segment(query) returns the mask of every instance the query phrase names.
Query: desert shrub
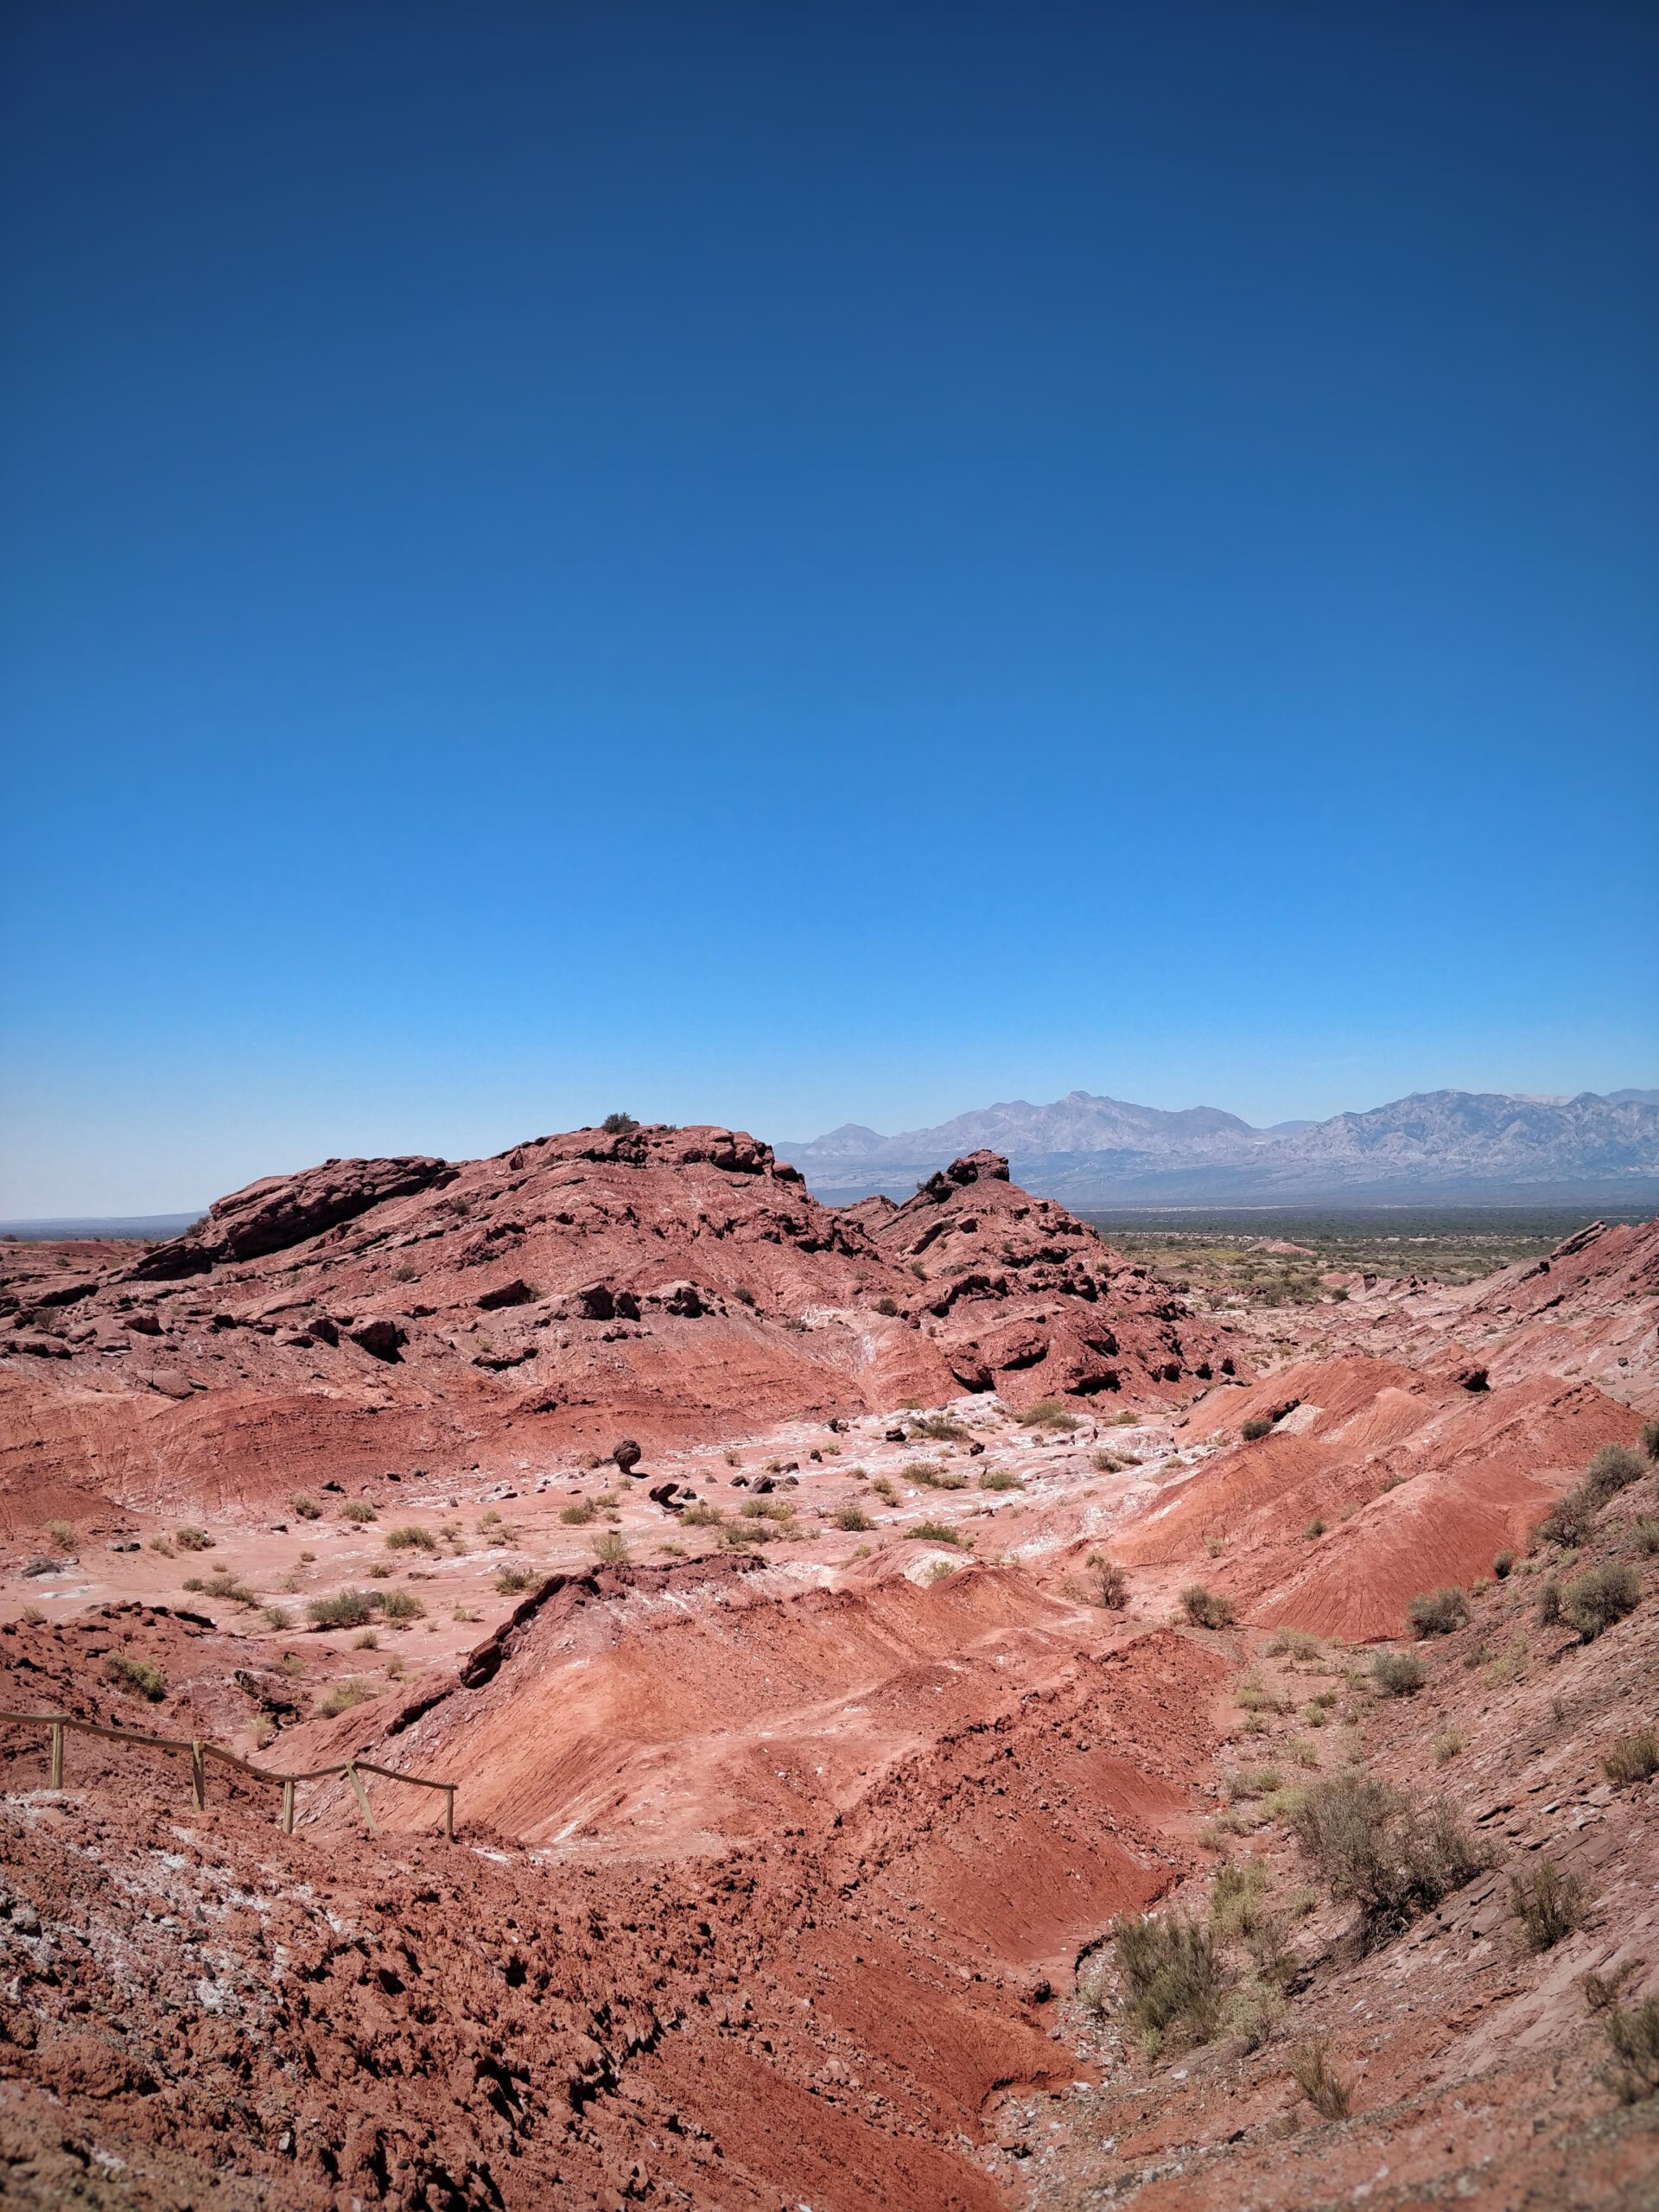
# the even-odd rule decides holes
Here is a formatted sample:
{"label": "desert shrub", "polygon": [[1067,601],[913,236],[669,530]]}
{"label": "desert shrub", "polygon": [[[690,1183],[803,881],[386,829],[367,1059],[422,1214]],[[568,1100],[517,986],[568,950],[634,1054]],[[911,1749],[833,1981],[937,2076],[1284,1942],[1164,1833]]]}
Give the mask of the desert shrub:
{"label": "desert shrub", "polygon": [[1090,1464],[1095,1471],[1102,1473],[1115,1473],[1136,1464],[1133,1458],[1125,1458],[1109,1450],[1103,1448],[1093,1451],[1090,1456]]}
{"label": "desert shrub", "polygon": [[896,1301],[890,1295],[884,1295],[874,1301],[874,1309],[877,1313],[887,1318],[896,1318],[900,1310]]}
{"label": "desert shrub", "polygon": [[1274,1792],[1281,1787],[1282,1777],[1277,1767],[1265,1766],[1258,1769],[1240,1769],[1227,1776],[1225,1784],[1229,1799],[1234,1802],[1248,1802]]}
{"label": "desert shrub", "polygon": [[372,1617],[373,1605],[367,1594],[354,1589],[347,1589],[333,1594],[311,1599],[307,1605],[308,1618],[315,1626],[324,1629],[356,1628],[366,1625]]}
{"label": "desert shrub", "polygon": [[1187,1621],[1210,1629],[1221,1629],[1230,1625],[1236,1618],[1236,1609],[1230,1598],[1201,1585],[1192,1585],[1181,1592],[1180,1603]]}
{"label": "desert shrub", "polygon": [[1268,1656],[1288,1656],[1305,1662],[1322,1656],[1323,1647],[1319,1638],[1307,1632],[1298,1630],[1286,1630],[1278,1633],[1267,1646]]}
{"label": "desert shrub", "polygon": [[373,1684],[361,1678],[347,1678],[334,1685],[321,1699],[315,1709],[320,1716],[335,1717],[365,1702],[372,1700],[378,1693]]}
{"label": "desert shrub", "polygon": [[1470,1615],[1466,1599],[1460,1589],[1450,1586],[1414,1596],[1408,1607],[1408,1618],[1413,1630],[1421,1637],[1451,1634],[1467,1624]]}
{"label": "desert shrub", "polygon": [[480,1515],[476,1528],[480,1533],[485,1533],[490,1529],[502,1525],[503,1516],[497,1510],[488,1508]]}
{"label": "desert shrub", "polygon": [[907,1425],[911,1438],[924,1437],[938,1440],[961,1442],[969,1440],[969,1431],[962,1422],[944,1414],[919,1414],[912,1417]]}
{"label": "desert shrub", "polygon": [[463,1604],[457,1604],[452,1607],[452,1618],[455,1622],[465,1624],[476,1624],[481,1619],[481,1616],[476,1609]]}
{"label": "desert shrub", "polygon": [[1564,1872],[1552,1860],[1543,1859],[1510,1878],[1510,1908],[1521,1921],[1529,1947],[1538,1953],[1552,1948],[1582,1924],[1590,1899],[1582,1878],[1572,1871]]}
{"label": "desert shrub", "polygon": [[426,1608],[422,1600],[412,1592],[405,1591],[396,1591],[386,1594],[381,1607],[382,1617],[390,1623],[401,1625],[425,1617]]}
{"label": "desert shrub", "polygon": [[900,1478],[922,1486],[946,1491],[961,1490],[969,1486],[966,1476],[929,1462],[907,1463],[900,1471]]}
{"label": "desert shrub", "polygon": [[1308,1522],[1303,1531],[1304,1539],[1307,1541],[1315,1541],[1326,1532],[1326,1524],[1323,1520],[1317,1517]]}
{"label": "desert shrub", "polygon": [[1351,2108],[1351,2089],[1332,2066],[1323,2042],[1315,2039],[1294,2051],[1289,2063],[1290,2074],[1300,2092],[1322,2117],[1331,2121],[1348,2117]]}
{"label": "desert shrub", "polygon": [[1222,1939],[1244,1937],[1253,1934],[1264,1917],[1264,1901],[1268,1882],[1268,1869],[1259,1859],[1252,1859],[1226,1865],[1217,1869],[1211,1885],[1211,1923],[1214,1933]]}
{"label": "desert shrub", "polygon": [[1593,1531],[1596,1509],[1582,1484],[1566,1492],[1536,1525],[1535,1533],[1541,1540],[1573,1548],[1585,1544]]}
{"label": "desert shrub", "polygon": [[413,1524],[404,1524],[387,1530],[384,1539],[386,1548],[392,1550],[416,1549],[435,1554],[438,1548],[437,1540],[432,1530]]}
{"label": "desert shrub", "polygon": [[842,1530],[858,1532],[868,1530],[873,1525],[869,1516],[855,1501],[850,1501],[837,1507],[833,1516],[835,1525]]}
{"label": "desert shrub", "polygon": [[756,1294],[747,1285],[739,1285],[734,1287],[732,1294],[741,1304],[748,1308],[754,1308],[757,1303]]}
{"label": "desert shrub", "polygon": [[383,1561],[375,1561],[368,1566],[366,1572],[371,1579],[380,1580],[391,1579],[394,1570],[391,1565]]}
{"label": "desert shrub", "polygon": [[564,1525],[581,1526],[590,1524],[596,1516],[596,1510],[591,1503],[583,1501],[569,1503],[560,1509],[558,1518]]}
{"label": "desert shrub", "polygon": [[884,1475],[874,1478],[870,1485],[873,1491],[890,1505],[897,1503],[898,1494],[895,1485],[890,1478]]}
{"label": "desert shrub", "polygon": [[751,1520],[785,1520],[791,1517],[793,1508],[781,1500],[766,1497],[745,1500],[739,1508],[741,1517]]}
{"label": "desert shrub", "polygon": [[1584,1976],[1585,1994],[1591,2009],[1599,2013],[1614,2061],[1600,2077],[1624,2104],[1635,2104],[1659,2094],[1659,1998],[1649,1998],[1625,2009],[1617,2004],[1617,1979],[1610,1982],[1592,1974]]}
{"label": "desert shrub", "polygon": [[603,1133],[613,1135],[632,1133],[641,1126],[637,1119],[626,1112],[618,1111],[607,1114],[601,1126]]}
{"label": "desert shrub", "polygon": [[378,1517],[377,1509],[365,1499],[347,1500],[340,1508],[340,1517],[352,1523],[361,1525],[374,1522]]}
{"label": "desert shrub", "polygon": [[924,1521],[905,1532],[908,1539],[957,1546],[963,1545],[965,1540],[960,1532],[948,1524],[932,1521]]}
{"label": "desert shrub", "polygon": [[1291,1815],[1291,1828],[1300,1850],[1323,1877],[1334,1898],[1358,1904],[1368,1931],[1374,1936],[1404,1924],[1415,1912],[1432,1906],[1471,1879],[1488,1861],[1444,1800],[1422,1809],[1378,1777],[1348,1770],[1310,1783]]}
{"label": "desert shrub", "polygon": [[1610,1781],[1621,1786],[1645,1781],[1659,1771],[1659,1737],[1652,1726],[1646,1726],[1615,1739],[1602,1759],[1603,1770]]}
{"label": "desert shrub", "polygon": [[1020,1478],[1010,1471],[1001,1468],[992,1468],[982,1471],[978,1478],[978,1486],[981,1490],[992,1492],[1004,1492],[1023,1487]]}
{"label": "desert shrub", "polygon": [[1223,2001],[1236,1978],[1217,1951],[1211,1929],[1200,1920],[1176,1911],[1159,1919],[1143,1916],[1122,1916],[1112,1929],[1114,1954],[1123,1991],[1120,2009],[1154,2053],[1173,2035],[1185,2044],[1210,2041],[1218,2028]]}
{"label": "desert shrub", "polygon": [[722,1509],[712,1502],[698,1501],[684,1510],[680,1517],[683,1523],[694,1526],[717,1526],[723,1521]]}
{"label": "desert shrub", "polygon": [[1377,1686],[1385,1694],[1397,1697],[1415,1694],[1426,1680],[1427,1671],[1421,1660],[1414,1654],[1407,1652],[1381,1651],[1373,1661],[1372,1675]]}
{"label": "desert shrub", "polygon": [[1074,1432],[1079,1425],[1077,1416],[1058,1400],[1050,1399],[1039,1402],[1017,1414],[1014,1417],[1020,1425],[1059,1433]]}
{"label": "desert shrub", "polygon": [[305,1494],[295,1494],[289,1500],[290,1510],[296,1518],[304,1521],[316,1520],[321,1516],[321,1507],[315,1499]]}
{"label": "desert shrub", "polygon": [[1621,1491],[1642,1478],[1647,1469],[1643,1453],[1627,1446],[1611,1444],[1600,1447],[1587,1463],[1581,1486],[1594,1510],[1599,1508]]}
{"label": "desert shrub", "polygon": [[221,1602],[233,1603],[248,1610],[255,1607],[258,1602],[256,1593],[228,1570],[219,1570],[206,1579],[194,1577],[187,1579],[185,1587]]}
{"label": "desert shrub", "polygon": [[1643,1425],[1640,1433],[1641,1448],[1649,1462],[1659,1461],[1659,1419],[1650,1419]]}
{"label": "desert shrub", "polygon": [[109,1656],[102,1670],[105,1681],[124,1694],[140,1696],[152,1703],[161,1702],[166,1695],[165,1679],[161,1670],[152,1662],[123,1654]]}
{"label": "desert shrub", "polygon": [[266,1629],[274,1631],[286,1630],[291,1624],[290,1616],[285,1608],[276,1605],[269,1605],[262,1610],[262,1621]]}
{"label": "desert shrub", "polygon": [[353,1649],[378,1649],[379,1640],[378,1631],[372,1629],[366,1629],[355,1635],[351,1641]]}
{"label": "desert shrub", "polygon": [[186,1526],[175,1530],[174,1541],[178,1549],[188,1553],[198,1553],[214,1548],[214,1541],[207,1531],[198,1527]]}
{"label": "desert shrub", "polygon": [[1271,1433],[1273,1425],[1270,1420],[1264,1417],[1254,1417],[1243,1423],[1240,1433],[1242,1440],[1245,1441],[1259,1440]]}
{"label": "desert shrub", "polygon": [[1560,1616],[1586,1643],[1592,1640],[1635,1609],[1641,1598],[1641,1582],[1636,1570],[1626,1562],[1617,1561],[1593,1567],[1567,1583],[1560,1592]]}
{"label": "desert shrub", "polygon": [[595,1562],[601,1565],[618,1565],[626,1561],[629,1556],[627,1542],[615,1529],[606,1529],[591,1539],[590,1548]]}
{"label": "desert shrub", "polygon": [[1659,1519],[1650,1516],[1638,1516],[1631,1525],[1630,1534],[1632,1548],[1638,1554],[1650,1556],[1659,1553]]}
{"label": "desert shrub", "polygon": [[1125,1611],[1128,1602],[1128,1586],[1127,1575],[1121,1566],[1103,1553],[1094,1552],[1087,1556],[1085,1566],[1090,1602],[1109,1611]]}
{"label": "desert shrub", "polygon": [[1540,1587],[1535,1609],[1537,1624],[1546,1627],[1558,1624],[1561,1618],[1560,1591],[1558,1584],[1553,1577],[1547,1579]]}
{"label": "desert shrub", "polygon": [[1454,1728],[1448,1727],[1436,1735],[1432,1747],[1437,1764],[1446,1764],[1459,1755],[1465,1747],[1465,1740],[1460,1732]]}
{"label": "desert shrub", "polygon": [[161,1555],[170,1558],[175,1555],[174,1545],[165,1536],[158,1534],[149,1540],[149,1548]]}
{"label": "desert shrub", "polygon": [[521,1594],[534,1586],[537,1578],[528,1569],[510,1567],[502,1568],[495,1576],[494,1586],[499,1594],[509,1595]]}
{"label": "desert shrub", "polygon": [[1495,1555],[1492,1564],[1492,1572],[1495,1578],[1501,1580],[1508,1578],[1514,1568],[1515,1558],[1513,1552],[1506,1549],[1501,1551]]}

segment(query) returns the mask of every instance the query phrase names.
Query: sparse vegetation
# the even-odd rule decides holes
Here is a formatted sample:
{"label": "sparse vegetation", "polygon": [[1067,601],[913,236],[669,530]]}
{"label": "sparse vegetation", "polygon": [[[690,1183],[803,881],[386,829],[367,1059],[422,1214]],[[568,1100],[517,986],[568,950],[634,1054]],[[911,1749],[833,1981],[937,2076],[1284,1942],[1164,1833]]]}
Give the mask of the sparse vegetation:
{"label": "sparse vegetation", "polygon": [[922,1486],[946,1491],[957,1491],[968,1487],[968,1477],[931,1462],[916,1462],[906,1465],[900,1471],[902,1478]]}
{"label": "sparse vegetation", "polygon": [[1563,1870],[1547,1858],[1512,1876],[1509,1884],[1511,1909],[1522,1923],[1529,1946],[1538,1953],[1552,1948],[1581,1925],[1590,1901],[1583,1878],[1574,1872]]}
{"label": "sparse vegetation", "polygon": [[161,1669],[150,1661],[125,1654],[112,1654],[104,1662],[103,1676],[105,1681],[124,1694],[138,1696],[151,1703],[160,1703],[166,1696],[165,1678]]}
{"label": "sparse vegetation", "polygon": [[1332,2064],[1324,2042],[1316,2039],[1297,2049],[1289,2061],[1290,2075],[1304,2097],[1325,2120],[1336,2120],[1349,2117],[1352,2093]]}
{"label": "sparse vegetation", "polygon": [[245,1609],[253,1609],[258,1602],[256,1593],[228,1570],[219,1570],[209,1577],[187,1577],[183,1586],[188,1590],[222,1602],[233,1603]]}
{"label": "sparse vegetation", "polygon": [[1307,1523],[1302,1533],[1306,1541],[1316,1541],[1326,1532],[1326,1523],[1321,1519],[1315,1517]]}
{"label": "sparse vegetation", "polygon": [[373,1699],[378,1694],[374,1684],[362,1678],[354,1677],[343,1680],[332,1686],[317,1703],[316,1711],[321,1717],[335,1717]]}
{"label": "sparse vegetation", "polygon": [[1437,1733],[1433,1745],[1433,1751],[1437,1764],[1443,1765],[1448,1764],[1461,1753],[1465,1747],[1465,1738],[1456,1728],[1449,1727]]}
{"label": "sparse vegetation", "polygon": [[1058,1434],[1075,1432],[1079,1425],[1078,1417],[1058,1400],[1050,1399],[1039,1402],[1014,1416],[1020,1425]]}
{"label": "sparse vegetation", "polygon": [[1264,1903],[1268,1878],[1267,1867],[1258,1859],[1251,1859],[1225,1865],[1217,1869],[1211,1885],[1211,1921],[1214,1932],[1223,1939],[1245,1937],[1254,1934],[1264,1917]]}
{"label": "sparse vegetation", "polygon": [[438,1548],[437,1538],[431,1529],[415,1524],[404,1524],[387,1530],[384,1541],[387,1548],[392,1550],[416,1549],[428,1553],[435,1553]]}
{"label": "sparse vegetation", "polygon": [[1201,2044],[1212,2038],[1219,2024],[1223,2003],[1236,1978],[1219,1953],[1212,1932],[1202,1921],[1177,1910],[1160,1917],[1127,1916],[1120,1917],[1112,1929],[1113,1949],[1123,1992],[1120,2010],[1139,2035],[1147,2056],[1158,2056],[1173,2037],[1183,2044]]}
{"label": "sparse vegetation", "polygon": [[683,1525],[717,1527],[725,1518],[719,1504],[706,1501],[698,1501],[685,1509],[680,1516]]}
{"label": "sparse vegetation", "polygon": [[638,1120],[625,1111],[615,1111],[607,1115],[601,1125],[603,1133],[611,1135],[626,1135],[636,1131],[641,1126]]}
{"label": "sparse vegetation", "polygon": [[367,1594],[354,1589],[346,1589],[330,1595],[315,1598],[308,1602],[307,1617],[319,1629],[351,1629],[367,1625],[372,1617],[374,1605]]}
{"label": "sparse vegetation", "polygon": [[1582,1976],[1581,1986],[1588,2008],[1599,2017],[1612,2056],[1612,2063],[1599,2077],[1624,2105],[1632,2105],[1659,2094],[1659,1997],[1650,1997],[1625,2009],[1617,2001],[1627,1968],[1608,1978],[1592,1972]]}
{"label": "sparse vegetation", "polygon": [[1422,1808],[1383,1780],[1351,1769],[1310,1783],[1291,1815],[1291,1829],[1302,1853],[1319,1872],[1334,1897],[1358,1904],[1368,1933],[1375,1937],[1402,1925],[1467,1882],[1489,1862],[1483,1849],[1465,1830],[1452,1808],[1441,1800]]}
{"label": "sparse vegetation", "polygon": [[1090,1602],[1108,1611],[1118,1611],[1127,1609],[1129,1592],[1127,1575],[1122,1567],[1105,1554],[1096,1551],[1088,1555],[1084,1564]]}
{"label": "sparse vegetation", "polygon": [[627,1543],[619,1532],[607,1529],[595,1535],[591,1541],[590,1548],[595,1562],[601,1565],[619,1565],[626,1562],[630,1555]]}
{"label": "sparse vegetation", "polygon": [[296,1494],[289,1499],[289,1507],[296,1518],[303,1521],[317,1520],[321,1516],[321,1507],[315,1498],[306,1494]]}
{"label": "sparse vegetation", "polygon": [[1407,1652],[1381,1651],[1375,1657],[1372,1671],[1373,1678],[1380,1690],[1390,1696],[1402,1697],[1414,1694],[1422,1686],[1427,1677],[1427,1671],[1422,1661],[1414,1654]]}
{"label": "sparse vegetation", "polygon": [[896,1504],[898,1498],[897,1488],[890,1478],[884,1475],[874,1478],[870,1485],[872,1491],[889,1505]]}
{"label": "sparse vegetation", "polygon": [[934,1521],[924,1521],[905,1532],[911,1540],[939,1543],[957,1547],[963,1546],[966,1540],[961,1533],[948,1524]]}
{"label": "sparse vegetation", "polygon": [[518,1595],[533,1587],[537,1579],[531,1572],[524,1568],[509,1567],[501,1568],[494,1579],[494,1587],[502,1595]]}
{"label": "sparse vegetation", "polygon": [[1246,1421],[1241,1427],[1240,1434],[1242,1441],[1251,1442],[1262,1440],[1272,1433],[1273,1422],[1266,1417],[1257,1416]]}
{"label": "sparse vegetation", "polygon": [[1230,1598],[1197,1583],[1182,1591],[1179,1602],[1186,1619],[1192,1624],[1211,1629],[1223,1629],[1232,1624],[1236,1618],[1236,1609]]}
{"label": "sparse vegetation", "polygon": [[361,1525],[375,1522],[378,1517],[377,1509],[366,1500],[357,1499],[344,1501],[340,1509],[340,1517],[351,1523]]}
{"label": "sparse vegetation", "polygon": [[1602,1758],[1603,1770],[1609,1780],[1618,1786],[1626,1786],[1648,1780],[1659,1771],[1659,1735],[1650,1725],[1616,1738]]}
{"label": "sparse vegetation", "polygon": [[1591,1642],[1634,1610],[1641,1599],[1641,1581],[1636,1569],[1625,1561],[1613,1561],[1592,1567],[1567,1583],[1560,1592],[1560,1617],[1579,1632],[1582,1642]]}
{"label": "sparse vegetation", "polygon": [[284,1631],[291,1626],[291,1619],[287,1609],[277,1605],[270,1605],[264,1608],[262,1613],[263,1623],[266,1629],[274,1631]]}
{"label": "sparse vegetation", "polygon": [[836,1527],[845,1531],[855,1532],[868,1531],[873,1525],[869,1516],[856,1502],[853,1501],[842,1504],[836,1509],[832,1517]]}
{"label": "sparse vegetation", "polygon": [[395,1591],[386,1594],[380,1607],[383,1618],[396,1626],[405,1627],[416,1620],[425,1618],[427,1609],[422,1600],[411,1592]]}
{"label": "sparse vegetation", "polygon": [[968,1442],[971,1433],[962,1422],[948,1415],[923,1414],[912,1416],[906,1425],[910,1436],[950,1442]]}
{"label": "sparse vegetation", "polygon": [[[595,1507],[589,1502],[582,1501],[568,1503],[560,1509],[558,1517],[561,1523],[571,1526],[583,1526],[590,1524],[597,1516]],[[695,1507],[690,1510],[695,1513],[700,1510]]]}
{"label": "sparse vegetation", "polygon": [[1005,1492],[1023,1487],[1020,1478],[1010,1471],[997,1467],[982,1470],[977,1479],[978,1487],[983,1491],[994,1492]]}
{"label": "sparse vegetation", "polygon": [[1448,1586],[1414,1596],[1408,1607],[1408,1618],[1411,1626],[1420,1637],[1452,1634],[1467,1624],[1470,1617],[1467,1600],[1462,1590]]}
{"label": "sparse vegetation", "polygon": [[214,1548],[214,1540],[206,1530],[198,1527],[187,1525],[175,1531],[174,1542],[179,1550],[188,1553],[198,1553]]}
{"label": "sparse vegetation", "polygon": [[1632,1548],[1638,1555],[1649,1556],[1659,1554],[1659,1519],[1650,1516],[1638,1516],[1632,1523],[1630,1533]]}

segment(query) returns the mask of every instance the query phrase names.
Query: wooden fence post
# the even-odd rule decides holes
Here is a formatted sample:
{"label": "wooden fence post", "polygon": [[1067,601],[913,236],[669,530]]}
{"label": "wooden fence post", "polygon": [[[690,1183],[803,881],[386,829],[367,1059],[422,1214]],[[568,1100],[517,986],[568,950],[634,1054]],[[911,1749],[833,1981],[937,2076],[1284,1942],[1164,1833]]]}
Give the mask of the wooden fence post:
{"label": "wooden fence post", "polygon": [[48,1787],[54,1791],[62,1789],[64,1742],[65,1730],[61,1721],[54,1720],[51,1723]]}
{"label": "wooden fence post", "polygon": [[281,1816],[281,1822],[283,1832],[289,1834],[293,1833],[295,1812],[295,1785],[291,1777],[283,1783]]}
{"label": "wooden fence post", "polygon": [[378,1834],[378,1827],[370,1807],[365,1789],[359,1775],[354,1763],[348,1762],[345,1770],[371,1834]]}
{"label": "wooden fence post", "polygon": [[454,1840],[454,1786],[451,1785],[445,1791],[445,1808],[444,1831],[447,1840]]}
{"label": "wooden fence post", "polygon": [[205,1764],[202,1742],[198,1739],[191,1742],[191,1774],[194,1804],[197,1810],[205,1809]]}

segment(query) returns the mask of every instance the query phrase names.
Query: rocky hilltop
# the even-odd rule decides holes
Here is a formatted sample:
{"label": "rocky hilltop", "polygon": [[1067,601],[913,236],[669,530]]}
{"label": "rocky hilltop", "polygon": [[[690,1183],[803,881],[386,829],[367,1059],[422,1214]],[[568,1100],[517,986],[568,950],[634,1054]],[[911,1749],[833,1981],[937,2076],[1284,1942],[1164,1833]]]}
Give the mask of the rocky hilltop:
{"label": "rocky hilltop", "polygon": [[956,1161],[905,1205],[830,1209],[761,1141],[728,1128],[655,1127],[543,1136],[485,1160],[346,1160],[257,1182],[219,1201],[188,1235],[147,1249],[8,1247],[0,1282],[0,1391],[9,1406],[0,1484],[14,1497],[67,1485],[121,1496],[219,1498],[415,1457],[431,1467],[471,1466],[502,1446],[608,1449],[621,1426],[652,1441],[997,1389],[1014,1407],[1055,1395],[1153,1403],[1233,1361],[1226,1331],[1196,1320],[1170,1286],[1109,1250],[1084,1223],[1010,1183],[1006,1159],[985,1151]]}

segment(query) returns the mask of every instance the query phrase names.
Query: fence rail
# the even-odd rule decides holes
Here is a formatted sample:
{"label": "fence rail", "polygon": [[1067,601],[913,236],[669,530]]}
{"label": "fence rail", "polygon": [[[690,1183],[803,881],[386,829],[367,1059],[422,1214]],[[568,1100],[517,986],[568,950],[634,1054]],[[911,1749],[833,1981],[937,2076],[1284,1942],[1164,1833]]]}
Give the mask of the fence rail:
{"label": "fence rail", "polygon": [[65,1735],[72,1731],[126,1745],[190,1755],[193,1802],[198,1810],[206,1808],[206,1760],[214,1758],[257,1781],[282,1788],[280,1821],[285,1834],[294,1832],[296,1784],[342,1777],[347,1779],[371,1833],[379,1832],[361,1777],[365,1774],[445,1795],[444,1834],[453,1840],[456,1784],[405,1773],[360,1758],[292,1773],[264,1770],[226,1749],[202,1739],[171,1738],[98,1724],[64,1713],[27,1713],[0,1710],[0,1724],[37,1727],[49,1732],[48,1787],[62,1789]]}

